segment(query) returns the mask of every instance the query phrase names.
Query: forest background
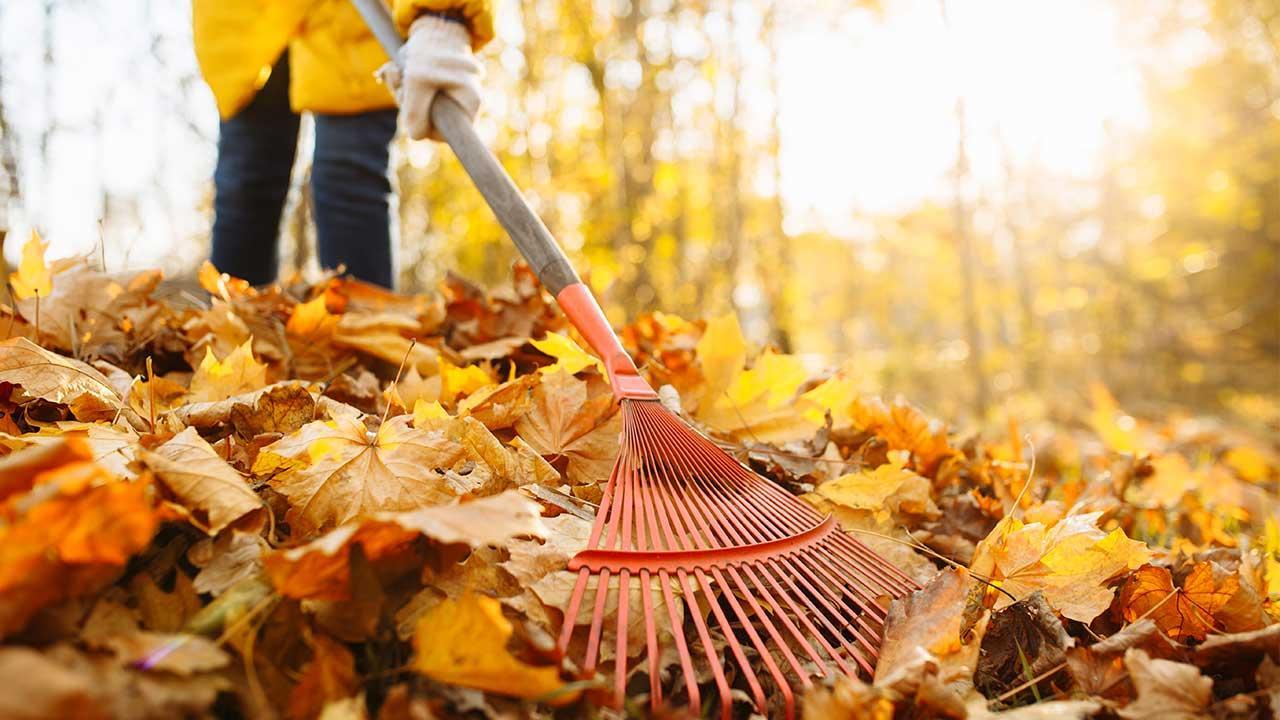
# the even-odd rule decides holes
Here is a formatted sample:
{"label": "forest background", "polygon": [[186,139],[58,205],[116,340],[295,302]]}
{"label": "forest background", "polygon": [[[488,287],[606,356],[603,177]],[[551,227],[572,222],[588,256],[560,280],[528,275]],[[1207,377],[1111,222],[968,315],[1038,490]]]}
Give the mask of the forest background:
{"label": "forest background", "polygon": [[[1047,417],[1079,404],[1098,381],[1133,412],[1158,416],[1174,406],[1228,415],[1257,429],[1280,424],[1280,3],[1273,0],[1082,0],[1072,3],[802,0],[498,0],[498,40],[484,51],[486,102],[478,127],[599,293],[615,322],[653,309],[693,318],[736,311],[750,339],[802,355],[814,368],[840,367],[866,391],[897,393],[957,421]],[[191,55],[189,4],[134,0],[25,0],[0,4],[0,236],[11,265],[32,227],[52,243],[52,256],[99,252],[110,270],[162,266],[172,275],[192,271],[207,254],[216,112]],[[438,145],[398,140],[396,155],[401,290],[429,290],[450,270],[495,286],[509,278],[514,252],[449,151]],[[283,231],[286,267],[315,273],[307,161],[298,162]]]}

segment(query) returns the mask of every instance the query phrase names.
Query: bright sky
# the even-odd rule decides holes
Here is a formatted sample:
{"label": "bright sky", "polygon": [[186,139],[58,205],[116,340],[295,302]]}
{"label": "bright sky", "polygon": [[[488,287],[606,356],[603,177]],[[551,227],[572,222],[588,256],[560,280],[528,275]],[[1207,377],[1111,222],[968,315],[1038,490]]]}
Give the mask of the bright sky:
{"label": "bright sky", "polygon": [[[1000,136],[1016,162],[1036,161],[1046,170],[1067,176],[1089,176],[1096,168],[1105,139],[1104,124],[1133,128],[1144,123],[1144,106],[1136,60],[1120,39],[1112,3],[1101,0],[990,0],[949,2],[950,28],[943,24],[938,0],[888,0],[883,18],[856,11],[836,21],[821,17],[803,18],[785,38],[781,49],[783,189],[790,231],[805,230],[817,225],[842,234],[856,234],[854,213],[899,211],[927,198],[945,198],[955,151],[957,95],[965,97],[973,173],[980,183],[1000,177]],[[211,98],[203,90],[184,94],[174,79],[192,74],[188,4],[142,0],[70,3],[58,17],[58,73],[46,84],[41,69],[41,2],[0,4],[0,49],[6,106],[20,138],[29,216],[17,218],[19,238],[33,221],[60,256],[97,248],[103,186],[135,210],[137,222],[110,230],[108,264],[184,266],[194,261],[169,252],[176,237],[192,253],[205,229],[201,207],[212,165],[216,118]],[[60,129],[50,137],[50,167],[40,167],[39,142],[53,109]],[[160,32],[156,40],[138,34],[146,12]],[[101,114],[105,129],[102,142],[92,129],[95,114]],[[513,0],[504,0],[503,11],[514,11]]]}

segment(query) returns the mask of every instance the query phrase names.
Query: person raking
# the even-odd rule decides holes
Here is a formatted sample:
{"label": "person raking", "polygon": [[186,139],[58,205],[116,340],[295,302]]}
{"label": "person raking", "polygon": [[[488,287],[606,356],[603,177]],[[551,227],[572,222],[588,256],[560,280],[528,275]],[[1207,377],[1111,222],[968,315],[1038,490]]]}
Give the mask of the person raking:
{"label": "person raking", "polygon": [[413,140],[434,137],[428,111],[436,92],[449,93],[473,118],[479,106],[481,68],[472,54],[494,37],[490,0],[394,0],[390,3],[396,23],[406,40],[400,59],[403,70],[396,70],[348,0],[193,0],[193,26],[196,57],[202,74],[213,93],[221,119],[214,176],[214,213],[211,260],[219,270],[260,285],[275,281],[278,271],[278,235],[298,142],[301,112],[313,114],[315,138],[311,180],[319,259],[324,268],[344,265],[350,275],[388,288],[394,284],[390,215],[389,147],[397,128],[397,104],[404,129]]}

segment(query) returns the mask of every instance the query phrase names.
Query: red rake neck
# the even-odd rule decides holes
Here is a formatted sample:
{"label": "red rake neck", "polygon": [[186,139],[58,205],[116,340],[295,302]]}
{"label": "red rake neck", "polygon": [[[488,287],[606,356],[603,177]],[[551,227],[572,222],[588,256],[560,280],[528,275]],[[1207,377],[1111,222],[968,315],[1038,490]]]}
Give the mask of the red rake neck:
{"label": "red rake neck", "polygon": [[655,391],[639,374],[633,361],[610,326],[602,310],[585,284],[579,282],[565,286],[556,296],[557,301],[574,327],[580,332],[603,362],[609,377],[614,395],[617,399],[654,400],[658,397]]}

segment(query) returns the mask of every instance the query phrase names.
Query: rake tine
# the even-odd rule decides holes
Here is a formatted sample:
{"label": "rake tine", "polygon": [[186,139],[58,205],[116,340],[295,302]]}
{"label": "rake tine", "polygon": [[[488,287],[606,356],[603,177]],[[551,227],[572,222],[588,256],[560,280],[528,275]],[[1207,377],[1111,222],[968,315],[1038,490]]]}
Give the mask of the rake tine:
{"label": "rake tine", "polygon": [[630,590],[630,570],[623,569],[619,577],[619,589],[616,636],[615,665],[615,692],[619,705],[625,697],[625,690],[627,677],[628,614]]}
{"label": "rake tine", "polygon": [[[690,706],[695,716],[700,716],[701,712],[700,692],[697,682],[697,677],[687,642],[684,635],[682,618],[678,617],[677,608],[671,589],[671,579],[668,572],[664,570],[659,572],[659,578],[662,585],[662,590],[671,625],[673,637],[685,679],[687,691],[690,697]],[[713,674],[718,667],[716,663],[713,667]],[[717,682],[721,680],[723,676],[717,675]]]}
{"label": "rake tine", "polygon": [[[722,717],[728,720],[731,708],[730,697],[730,689],[719,657],[715,650],[707,625],[701,615],[697,610],[696,598],[687,573],[681,569],[677,574],[686,598],[690,599],[692,606],[690,617],[696,628],[704,653],[711,667],[715,682],[720,692]],[[708,605],[714,605],[708,595]]]}

